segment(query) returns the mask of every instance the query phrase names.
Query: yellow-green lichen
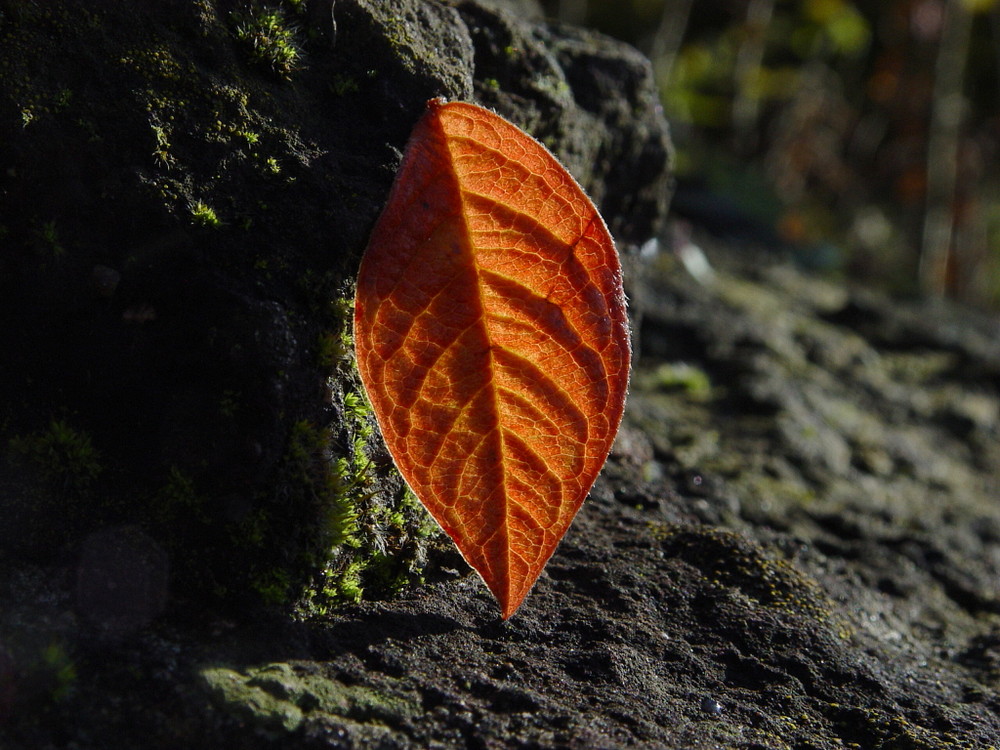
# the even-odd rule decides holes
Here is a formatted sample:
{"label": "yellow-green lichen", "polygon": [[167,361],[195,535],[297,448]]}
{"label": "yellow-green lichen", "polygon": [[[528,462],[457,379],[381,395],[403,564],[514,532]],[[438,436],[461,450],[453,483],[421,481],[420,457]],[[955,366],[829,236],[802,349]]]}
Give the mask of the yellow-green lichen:
{"label": "yellow-green lichen", "polygon": [[847,626],[837,618],[835,604],[826,596],[819,584],[786,559],[773,556],[749,540],[734,532],[714,529],[694,530],[680,526],[651,524],[650,531],[674,556],[682,558],[699,569],[710,586],[737,590],[752,605],[778,610],[786,614],[807,615],[816,622],[837,625],[842,629]]}
{"label": "yellow-green lichen", "polygon": [[[200,673],[204,686],[222,709],[263,730],[293,732],[309,721],[323,721],[335,716],[338,722],[356,722],[378,732],[385,732],[387,726],[395,726],[420,716],[422,712],[418,698],[403,689],[386,692],[359,685],[347,685],[313,670],[300,669],[294,665],[280,662],[240,670],[225,666],[208,666],[201,668]],[[373,746],[383,744],[373,740]]]}

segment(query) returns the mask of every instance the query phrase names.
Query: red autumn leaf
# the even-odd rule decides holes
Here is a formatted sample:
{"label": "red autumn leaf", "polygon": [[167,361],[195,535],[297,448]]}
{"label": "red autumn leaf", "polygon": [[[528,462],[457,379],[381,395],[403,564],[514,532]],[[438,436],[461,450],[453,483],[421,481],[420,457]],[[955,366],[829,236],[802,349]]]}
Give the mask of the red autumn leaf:
{"label": "red autumn leaf", "polygon": [[598,212],[571,176],[544,147],[503,118],[476,105],[435,99],[414,128],[388,202],[371,235],[356,284],[355,341],[360,374],[387,445],[406,481],[497,598],[505,620],[517,609],[568,528],[605,461],[622,417],[631,355],[620,267],[614,244]]}

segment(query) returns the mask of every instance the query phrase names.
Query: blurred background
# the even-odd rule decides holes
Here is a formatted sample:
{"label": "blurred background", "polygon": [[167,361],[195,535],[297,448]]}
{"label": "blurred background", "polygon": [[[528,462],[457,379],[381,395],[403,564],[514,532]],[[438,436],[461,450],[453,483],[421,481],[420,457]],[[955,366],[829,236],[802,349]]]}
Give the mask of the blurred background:
{"label": "blurred background", "polygon": [[995,165],[1000,137],[1000,1],[991,0],[541,0],[549,17],[593,28],[633,44],[650,57],[677,151],[675,213],[735,240],[784,247],[805,266],[878,285],[895,293],[945,296],[976,307],[1000,311],[1000,174]]}

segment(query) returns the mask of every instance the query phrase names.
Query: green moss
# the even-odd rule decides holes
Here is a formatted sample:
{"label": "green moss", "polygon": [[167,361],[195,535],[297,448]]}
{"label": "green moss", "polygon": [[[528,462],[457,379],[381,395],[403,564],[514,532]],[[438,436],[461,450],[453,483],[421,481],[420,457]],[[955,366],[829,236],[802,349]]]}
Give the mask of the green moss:
{"label": "green moss", "polygon": [[251,584],[253,588],[266,604],[279,606],[288,601],[293,589],[292,580],[287,570],[277,568],[258,575]]}
{"label": "green moss", "polygon": [[235,417],[239,409],[240,398],[240,394],[229,389],[224,389],[219,404],[219,411],[220,415],[227,418],[231,418]]}
{"label": "green moss", "polygon": [[54,700],[59,701],[69,696],[76,681],[77,675],[76,667],[69,654],[61,643],[55,642],[49,644],[43,651],[41,655],[41,671],[48,675],[48,679],[51,684],[51,695]]}
{"label": "green moss", "polygon": [[362,573],[367,566],[367,561],[361,560],[355,560],[334,575],[329,576],[327,583],[323,588],[323,593],[333,602],[340,601],[355,603],[361,600],[364,590],[361,579]]}
{"label": "green moss", "polygon": [[316,355],[317,365],[323,370],[330,370],[345,356],[347,351],[342,342],[342,336],[336,333],[326,332],[321,333],[316,346]]}
{"label": "green moss", "polygon": [[289,22],[280,8],[253,6],[245,12],[237,12],[232,15],[234,26],[234,35],[247,51],[251,62],[283,78],[288,78],[302,66],[302,52],[299,40],[299,28]]}
{"label": "green moss", "polygon": [[697,400],[709,400],[712,392],[710,379],[704,371],[693,365],[682,362],[671,362],[662,364],[654,371],[645,375],[644,387],[670,391],[680,390]]}
{"label": "green moss", "polygon": [[396,54],[405,60],[407,58],[412,57],[412,49],[415,43],[412,34],[410,30],[402,19],[397,17],[389,18],[384,30],[387,41]]}
{"label": "green moss", "polygon": [[[293,427],[284,463],[282,484],[288,487],[286,491],[298,495],[297,504],[304,507],[313,506],[319,525],[312,557],[317,568],[313,582],[301,597],[297,607],[301,614],[324,614],[331,605],[360,598],[359,572],[364,565],[355,553],[362,545],[357,535],[359,506],[368,500],[370,480],[366,474],[367,460],[353,455],[333,455],[336,446],[332,433],[306,420],[299,420]],[[273,586],[268,582],[268,593],[274,594]]]}
{"label": "green moss", "polygon": [[192,222],[197,226],[213,228],[218,228],[222,223],[219,219],[214,209],[202,201],[196,201],[190,208]]}
{"label": "green moss", "polygon": [[35,243],[40,254],[54,258],[64,257],[66,252],[60,240],[59,235],[55,221],[48,221],[41,224],[41,225],[35,233]]}
{"label": "green moss", "polygon": [[99,452],[94,448],[91,438],[85,433],[77,431],[63,420],[52,420],[47,429],[24,437],[14,438],[9,442],[12,449],[34,463],[41,471],[45,478],[66,489],[82,493],[89,491],[102,471]]}
{"label": "green moss", "polygon": [[358,82],[353,78],[346,76],[336,71],[332,76],[328,85],[331,91],[337,96],[343,96],[347,94],[356,93],[360,90]]}
{"label": "green moss", "polygon": [[[325,403],[296,394],[276,421],[285,446],[265,442],[261,471],[245,482],[211,470],[229,459],[170,453],[182,465],[137,477],[112,456],[97,480],[101,458],[86,437],[63,422],[20,440],[21,451],[9,451],[9,460],[31,462],[32,497],[25,493],[25,507],[47,503],[65,531],[55,542],[71,541],[82,524],[129,518],[150,533],[172,555],[174,576],[196,593],[240,598],[253,591],[266,601],[287,605],[309,596],[323,607],[392,589],[422,563],[422,508],[406,504],[400,478],[390,466],[369,461],[379,440],[373,417],[360,393],[350,333],[352,301],[340,263],[317,264],[302,229],[315,220],[311,203],[280,187],[309,177],[307,165],[321,153],[318,145],[302,140],[297,119],[286,114],[305,92],[263,81],[230,61],[226,48],[238,46],[248,64],[285,79],[303,66],[297,24],[304,24],[303,2],[242,0],[229,6],[242,15],[220,18],[218,4],[197,1],[171,15],[177,26],[164,28],[154,13],[126,29],[115,26],[113,17],[71,2],[5,19],[0,47],[1,109],[28,122],[25,144],[47,136],[49,125],[70,138],[67,149],[98,142],[89,158],[94,164],[121,154],[129,181],[122,192],[79,213],[40,211],[11,226],[9,240],[51,261],[106,244],[78,230],[113,224],[112,212],[98,222],[93,214],[120,203],[147,220],[199,228],[193,242],[205,244],[197,263],[258,286],[264,298],[280,289],[299,339],[312,344],[313,363],[327,390]],[[245,387],[231,384],[207,404],[210,430],[224,447],[248,420]],[[111,68],[95,90],[81,88],[71,57],[53,54],[53,37],[88,59],[105,59]],[[127,252],[121,265],[131,267],[168,258],[174,249]],[[340,94],[355,92],[369,80],[361,73],[332,80]],[[43,476],[89,494],[81,498],[38,481]],[[51,549],[48,520],[37,523],[42,544]],[[359,196],[345,188],[343,200],[358,202]],[[177,45],[176,33],[185,33],[191,44]],[[120,447],[107,444],[108,456]]]}
{"label": "green moss", "polygon": [[356,504],[365,497],[367,461],[358,462],[352,457],[330,457],[331,443],[331,434],[302,419],[294,425],[289,446],[288,464],[298,470],[298,481],[319,506],[324,525],[325,544],[331,548],[353,543],[356,529]]}
{"label": "green moss", "polygon": [[[317,313],[337,323],[320,336],[316,349],[317,364],[328,373],[331,406],[338,415],[326,429],[306,420],[298,422],[293,428],[285,464],[290,491],[298,494],[316,509],[321,530],[313,557],[315,570],[312,581],[297,602],[296,610],[301,617],[320,617],[339,604],[358,601],[363,596],[384,596],[421,577],[427,540],[438,531],[424,509],[408,491],[394,468],[384,463],[376,466],[368,456],[379,439],[373,411],[358,383],[350,325],[353,315],[353,298],[347,295],[330,295],[322,305],[317,298]],[[311,296],[322,297],[323,278],[311,277],[302,284]]]}
{"label": "green moss", "polygon": [[[350,376],[353,371],[353,353],[354,347],[351,326],[353,315],[353,300],[340,297],[319,307],[325,307],[324,313],[340,323],[332,330],[324,331],[320,336],[317,347],[317,365],[327,371],[339,370],[344,376]],[[312,284],[307,281],[306,284],[309,294],[317,294],[319,290],[311,288]]]}
{"label": "green moss", "polygon": [[73,93],[70,89],[64,88],[58,91],[55,97],[54,103],[56,112],[60,112],[68,109],[72,101]]}
{"label": "green moss", "polygon": [[[21,686],[39,699],[33,703],[42,713],[46,702],[58,703],[69,699],[77,688],[79,679],[77,665],[64,637],[47,631],[43,624],[22,622],[22,629],[11,632],[5,643],[6,649],[15,658],[18,670],[16,685]],[[6,682],[4,687],[11,686],[11,682]]]}
{"label": "green moss", "polygon": [[166,129],[163,125],[157,124],[151,121],[151,129],[153,133],[155,141],[155,147],[153,153],[154,158],[164,166],[171,166],[175,161],[169,150],[171,146]]}
{"label": "green moss", "polygon": [[[220,228],[219,212],[223,204],[235,227],[259,226],[263,214],[256,202],[241,206],[243,197],[252,192],[244,166],[249,162],[258,176],[269,181],[280,175],[290,182],[296,178],[282,165],[300,163],[303,146],[295,132],[277,126],[273,110],[274,100],[249,86],[247,79],[235,75],[207,77],[200,67],[161,39],[150,39],[142,46],[132,45],[118,55],[123,75],[131,79],[138,107],[145,110],[150,134],[151,171],[143,177],[146,185],[161,198],[165,208],[172,213],[185,215],[197,226]],[[209,33],[215,28],[214,21],[207,26]],[[238,175],[239,187],[231,182]],[[200,206],[211,208],[211,214]]]}
{"label": "green moss", "polygon": [[205,500],[197,491],[194,480],[175,466],[171,466],[166,482],[156,492],[152,504],[152,521],[167,527],[175,527],[183,522],[183,528],[189,529],[192,522],[204,523],[208,521],[205,506]]}
{"label": "green moss", "polygon": [[258,133],[251,131],[241,130],[236,132],[236,135],[245,142],[247,146],[254,146],[260,141],[260,136]]}
{"label": "green moss", "polygon": [[359,494],[359,488],[369,483],[364,473],[368,466],[356,467],[349,459],[339,458],[334,463],[331,470],[329,484],[330,489],[329,502],[325,508],[324,521],[329,544],[333,547],[344,545],[359,546],[355,536],[357,529],[357,516],[356,501],[366,499],[367,495]]}

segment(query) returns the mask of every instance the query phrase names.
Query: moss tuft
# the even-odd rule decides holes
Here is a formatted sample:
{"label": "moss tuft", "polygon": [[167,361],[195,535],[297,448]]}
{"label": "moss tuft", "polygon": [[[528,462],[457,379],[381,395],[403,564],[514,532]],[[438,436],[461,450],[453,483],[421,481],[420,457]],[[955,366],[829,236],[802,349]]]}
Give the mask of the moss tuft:
{"label": "moss tuft", "polygon": [[232,17],[235,27],[234,33],[236,38],[247,50],[252,63],[269,71],[282,78],[288,78],[302,66],[302,50],[298,40],[299,28],[287,20],[283,11],[277,8],[253,6],[244,12],[234,12]]}
{"label": "moss tuft", "polygon": [[214,209],[202,201],[196,201],[190,208],[192,222],[197,226],[213,228],[218,228],[222,223],[219,219]]}
{"label": "moss tuft", "polygon": [[52,420],[47,429],[26,436],[11,439],[10,445],[13,450],[30,460],[38,467],[45,478],[64,489],[83,493],[89,490],[102,471],[99,452],[94,448],[91,438],[85,433],[77,431],[63,420]]}

